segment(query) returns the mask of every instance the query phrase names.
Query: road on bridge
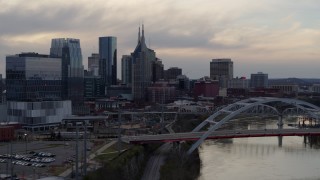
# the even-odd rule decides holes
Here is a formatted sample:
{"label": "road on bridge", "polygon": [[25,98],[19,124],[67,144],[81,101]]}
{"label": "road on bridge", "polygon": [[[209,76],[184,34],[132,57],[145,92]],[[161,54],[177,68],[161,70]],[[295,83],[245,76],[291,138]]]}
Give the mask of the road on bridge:
{"label": "road on bridge", "polygon": [[[214,139],[235,138],[255,137],[276,136],[300,136],[307,135],[316,136],[320,136],[320,129],[266,129],[262,130],[229,130],[215,131],[211,133],[207,139]],[[195,141],[199,139],[205,132],[190,132],[186,133],[182,133],[164,134],[153,135],[131,136],[125,136],[121,138],[124,142],[140,144],[146,143],[157,142],[164,142],[187,141]]]}

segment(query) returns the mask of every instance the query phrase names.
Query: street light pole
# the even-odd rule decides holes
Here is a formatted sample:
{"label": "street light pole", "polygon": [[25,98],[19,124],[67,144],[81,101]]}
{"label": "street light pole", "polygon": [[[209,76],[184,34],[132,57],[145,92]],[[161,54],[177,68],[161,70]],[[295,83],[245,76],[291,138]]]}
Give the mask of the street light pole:
{"label": "street light pole", "polygon": [[84,140],[84,158],[83,169],[84,167],[83,173],[85,177],[87,173],[86,174],[87,168],[87,153],[86,155],[87,149],[87,142],[86,144],[87,136],[87,121],[84,121],[84,138],[83,136]]}
{"label": "street light pole", "polygon": [[77,123],[76,126],[76,157],[75,158],[76,162],[76,166],[75,179],[78,180],[79,179],[79,175],[78,177],[79,174],[78,167],[79,160],[78,162],[78,145],[79,131]]}
{"label": "street light pole", "polygon": [[122,114],[120,106],[119,105],[118,112],[118,119],[119,123],[118,136],[118,152],[120,155],[122,147],[121,146],[121,121],[122,115],[121,117]]}
{"label": "street light pole", "polygon": [[35,167],[33,167],[33,179],[35,180],[36,179],[35,176]]}
{"label": "street light pole", "polygon": [[[9,173],[9,162],[11,161],[7,160],[6,168],[6,172],[7,176]],[[9,141],[11,142],[7,144],[7,153],[8,155],[10,150],[8,149],[10,149],[10,145],[12,140]]]}
{"label": "street light pole", "polygon": [[122,153],[121,152],[121,116],[120,107],[118,110],[118,121],[119,125],[118,134],[118,154]]}
{"label": "street light pole", "polygon": [[25,153],[27,154],[27,147],[28,139],[27,138],[28,134],[26,133],[24,134],[25,140],[25,150],[26,152]]}
{"label": "street light pole", "polygon": [[12,150],[13,152],[12,141],[10,141],[10,161],[11,167],[10,165],[11,171],[11,180],[13,180],[13,154]]}

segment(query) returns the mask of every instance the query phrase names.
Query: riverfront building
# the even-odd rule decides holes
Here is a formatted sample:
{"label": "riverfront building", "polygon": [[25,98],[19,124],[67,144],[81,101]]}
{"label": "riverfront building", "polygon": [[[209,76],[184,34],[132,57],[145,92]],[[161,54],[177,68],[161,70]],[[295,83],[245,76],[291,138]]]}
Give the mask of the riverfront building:
{"label": "riverfront building", "polygon": [[248,89],[250,85],[250,80],[249,80],[244,77],[240,77],[242,78],[235,78],[228,80],[228,88],[237,88]]}
{"label": "riverfront building", "polygon": [[299,88],[299,86],[297,85],[271,85],[270,87],[274,89],[280,89],[281,92],[285,95],[294,95],[294,96],[298,94]]}
{"label": "riverfront building", "polygon": [[320,93],[320,84],[314,84],[310,87],[311,91],[311,92],[318,93]]}
{"label": "riverfront building", "polygon": [[210,63],[210,78],[213,80],[217,80],[219,81],[220,87],[225,88],[227,87],[227,81],[233,78],[233,62],[230,60],[232,59],[212,59],[212,61]]}
{"label": "riverfront building", "polygon": [[268,74],[265,74],[261,72],[259,72],[255,74],[251,74],[250,87],[253,88],[267,88],[268,86]]}
{"label": "riverfront building", "polygon": [[198,96],[207,97],[214,97],[218,96],[219,92],[219,82],[214,80],[203,78],[195,82],[193,92],[195,97],[200,97]]}

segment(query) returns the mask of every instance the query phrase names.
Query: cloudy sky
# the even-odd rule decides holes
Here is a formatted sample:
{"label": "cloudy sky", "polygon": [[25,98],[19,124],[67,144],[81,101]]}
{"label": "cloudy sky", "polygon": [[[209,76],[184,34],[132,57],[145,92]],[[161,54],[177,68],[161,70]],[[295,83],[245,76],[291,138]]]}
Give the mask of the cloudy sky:
{"label": "cloudy sky", "polygon": [[156,51],[158,57],[163,60],[164,68],[175,67],[180,67],[189,78],[198,78],[209,75],[209,64],[212,58],[231,58],[234,63],[234,76],[244,76],[249,77],[251,73],[260,72],[268,73],[271,78],[283,77],[320,78],[320,0],[106,0],[53,0],[0,0],[0,73],[5,75],[5,56],[9,54],[16,54],[22,52],[35,52],[49,54],[51,38],[64,37],[77,38],[81,40],[84,67],[87,68],[87,57],[94,52],[98,52],[98,36],[116,36],[118,40],[118,74],[120,79],[121,56],[132,52],[136,45],[139,24],[144,23],[147,44]]}

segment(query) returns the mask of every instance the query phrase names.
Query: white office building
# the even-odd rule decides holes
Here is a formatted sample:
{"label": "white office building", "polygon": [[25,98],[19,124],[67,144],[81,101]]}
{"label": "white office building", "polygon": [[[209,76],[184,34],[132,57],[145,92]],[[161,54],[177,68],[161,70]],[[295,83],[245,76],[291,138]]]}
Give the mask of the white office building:
{"label": "white office building", "polygon": [[29,127],[38,130],[45,130],[39,128],[44,128],[51,125],[55,125],[60,124],[63,119],[67,116],[70,116],[72,113],[71,102],[69,99],[64,101],[48,101],[28,102],[8,101],[7,104],[8,111],[7,120],[9,122],[17,122],[26,126],[23,126],[27,128]]}

